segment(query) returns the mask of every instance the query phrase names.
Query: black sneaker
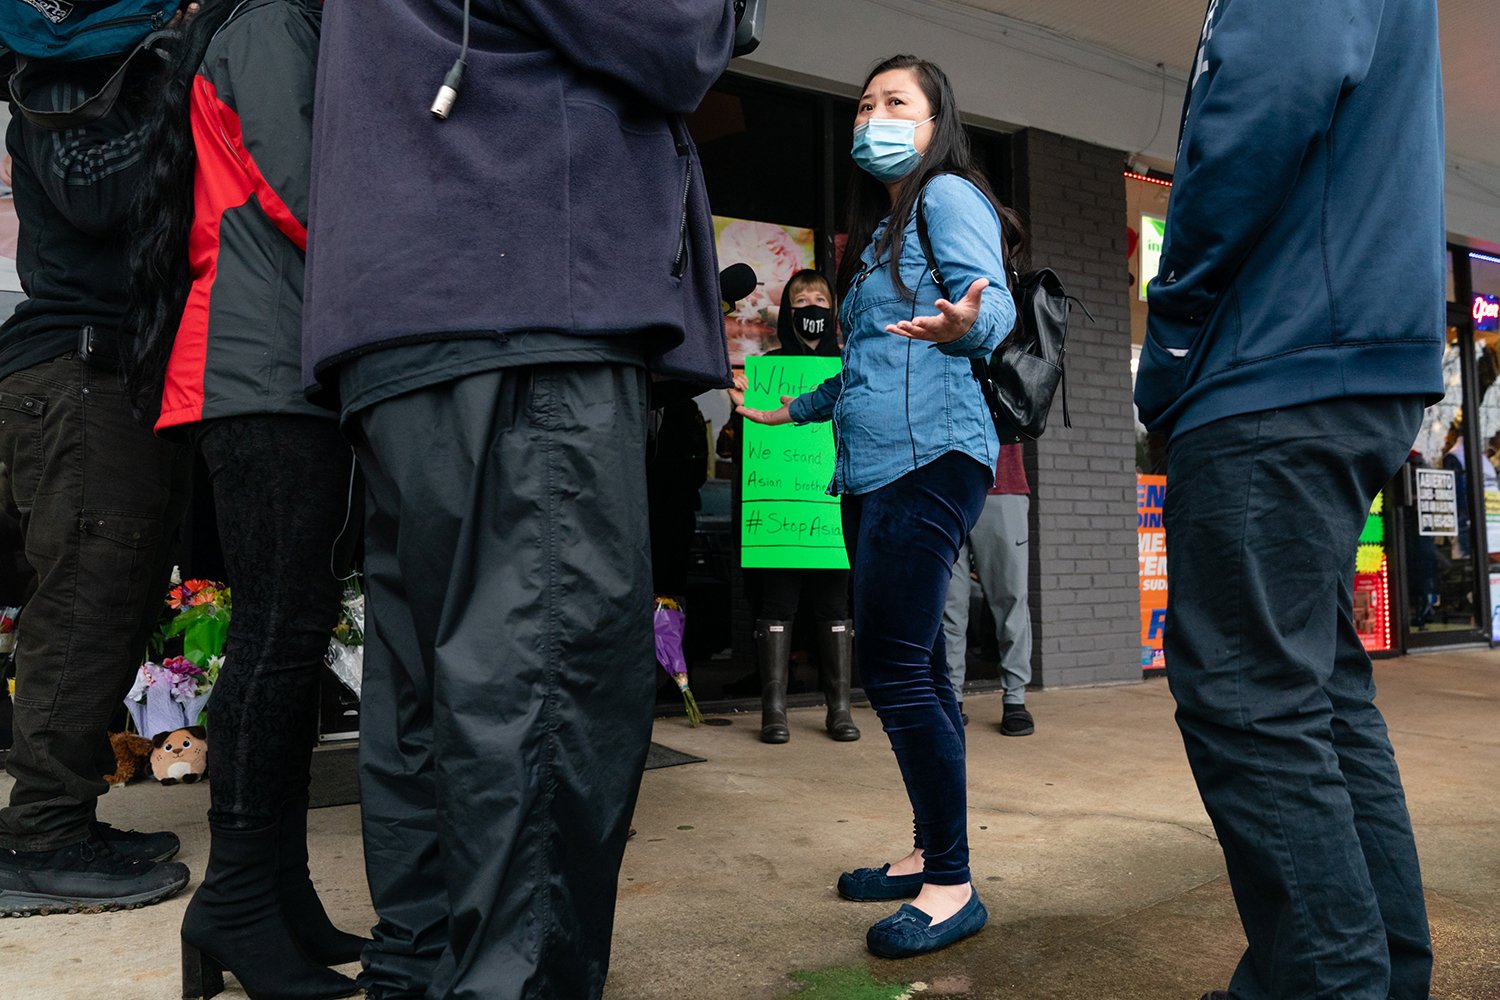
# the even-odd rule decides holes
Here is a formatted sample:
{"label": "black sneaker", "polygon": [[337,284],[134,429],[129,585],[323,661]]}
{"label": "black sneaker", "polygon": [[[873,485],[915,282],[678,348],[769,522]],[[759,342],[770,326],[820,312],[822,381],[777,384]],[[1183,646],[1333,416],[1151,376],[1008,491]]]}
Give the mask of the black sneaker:
{"label": "black sneaker", "polygon": [[99,840],[90,840],[52,851],[40,852],[18,852],[0,849],[0,917],[84,912],[93,913],[137,908],[164,900],[182,890],[190,881],[187,867],[177,862],[158,863],[124,858]]}
{"label": "black sneaker", "polygon": [[1003,708],[1003,714],[1000,730],[1002,735],[1019,737],[1033,734],[1035,730],[1034,720],[1024,704],[1006,704]]}
{"label": "black sneaker", "polygon": [[170,860],[179,852],[181,846],[179,838],[169,831],[146,833],[129,830],[119,830],[106,823],[95,821],[89,825],[92,839],[102,840],[116,853],[129,860],[160,862]]}

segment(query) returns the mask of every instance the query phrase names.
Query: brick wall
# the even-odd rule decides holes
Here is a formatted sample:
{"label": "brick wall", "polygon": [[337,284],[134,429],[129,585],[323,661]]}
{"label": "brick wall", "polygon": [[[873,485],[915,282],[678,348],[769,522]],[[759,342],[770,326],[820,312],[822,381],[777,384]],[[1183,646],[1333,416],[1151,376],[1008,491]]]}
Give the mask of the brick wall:
{"label": "brick wall", "polygon": [[1131,402],[1129,282],[1125,240],[1126,214],[1122,153],[1038,130],[1018,132],[1013,145],[1014,201],[1031,226],[1033,264],[1055,268],[1069,291],[1086,303],[1098,322],[1092,324],[1076,309],[1070,324],[1065,368],[1072,430],[1063,428],[1060,401],[1055,403],[1045,436],[1026,448],[1026,465],[1032,491],[1031,599],[1034,679],[1047,687],[1140,680],[1138,567],[1135,524],[1134,431]]}

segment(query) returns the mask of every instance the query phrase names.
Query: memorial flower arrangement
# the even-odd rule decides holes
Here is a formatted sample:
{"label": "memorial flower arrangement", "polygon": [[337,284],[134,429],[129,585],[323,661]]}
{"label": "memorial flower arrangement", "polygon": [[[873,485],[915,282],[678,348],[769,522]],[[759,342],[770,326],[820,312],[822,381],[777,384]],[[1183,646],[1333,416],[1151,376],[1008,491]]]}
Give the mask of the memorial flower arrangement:
{"label": "memorial flower arrangement", "polygon": [[685,656],[683,650],[683,638],[685,630],[685,615],[678,603],[669,597],[657,596],[654,617],[655,649],[658,662],[677,685],[683,696],[689,725],[695,727],[703,722],[703,716],[690,687]]}
{"label": "memorial flower arrangement", "polygon": [[[136,680],[124,702],[138,733],[147,738],[200,723],[222,663],[232,609],[230,588],[215,581],[197,580],[175,581],[164,602],[169,615],[151,641],[151,658],[139,668]],[[166,655],[168,645],[181,650],[174,655]]]}

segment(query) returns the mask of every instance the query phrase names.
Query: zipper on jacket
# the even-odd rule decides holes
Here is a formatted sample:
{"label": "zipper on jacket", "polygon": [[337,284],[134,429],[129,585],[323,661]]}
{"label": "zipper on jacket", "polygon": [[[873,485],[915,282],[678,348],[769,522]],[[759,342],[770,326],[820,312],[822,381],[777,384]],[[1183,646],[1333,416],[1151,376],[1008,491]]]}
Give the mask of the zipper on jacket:
{"label": "zipper on jacket", "polygon": [[684,160],[684,176],[680,215],[678,244],[671,271],[672,277],[681,278],[685,271],[688,249],[689,198],[691,189],[692,169],[691,157]]}
{"label": "zipper on jacket", "polygon": [[114,29],[131,24],[143,22],[149,22],[153,30],[160,30],[165,23],[160,12],[150,14],[135,14],[83,27],[75,33],[75,37],[96,31]]}

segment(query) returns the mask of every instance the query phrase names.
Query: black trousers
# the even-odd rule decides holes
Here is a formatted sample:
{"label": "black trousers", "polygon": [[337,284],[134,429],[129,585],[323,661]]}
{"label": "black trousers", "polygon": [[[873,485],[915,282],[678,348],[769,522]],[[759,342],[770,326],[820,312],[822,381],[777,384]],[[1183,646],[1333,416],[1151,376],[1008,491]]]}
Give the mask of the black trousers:
{"label": "black trousers", "polygon": [[1164,640],[1167,671],[1190,764],[1221,844],[1249,947],[1229,986],[1236,1000],[1427,1000],[1432,960],[1418,861],[1403,789],[1383,718],[1375,705],[1371,666],[1351,618],[1354,553],[1373,498],[1403,462],[1423,415],[1420,400],[1402,397],[1343,399],[1219,420],[1172,440],[1166,514],[1170,614]]}
{"label": "black trousers", "polygon": [[346,515],[352,456],[333,419],[295,415],[252,415],[211,421],[195,437],[209,470],[228,583],[234,602],[224,664],[208,706],[211,821],[222,827],[253,828],[276,822],[286,799],[307,791],[312,750],[316,741],[320,671],[339,612],[342,586],[333,569],[332,551]]}
{"label": "black trousers", "polygon": [[784,621],[794,620],[805,594],[811,602],[814,620],[820,622],[844,621],[849,618],[850,571],[844,570],[791,569],[746,570],[746,575],[759,586],[757,618]]}
{"label": "black trousers", "polygon": [[115,763],[105,727],[133,682],[164,600],[170,569],[169,544],[185,508],[190,471],[187,450],[158,439],[134,419],[115,373],[88,366],[70,355],[14,373],[0,381],[0,500],[18,520],[35,587],[22,608],[16,666],[14,748],[7,767],[15,781],[8,807],[0,811],[0,848],[27,851],[51,850],[83,840]]}
{"label": "black trousers", "polygon": [[379,921],[365,956],[370,981],[400,997],[577,1000],[601,996],[608,965],[617,876],[649,741],[655,689],[648,523],[644,477],[646,373],[631,365],[537,365],[480,373],[377,403],[357,416],[356,453],[367,479],[366,553],[368,625],[362,697],[360,762],[366,868]]}

